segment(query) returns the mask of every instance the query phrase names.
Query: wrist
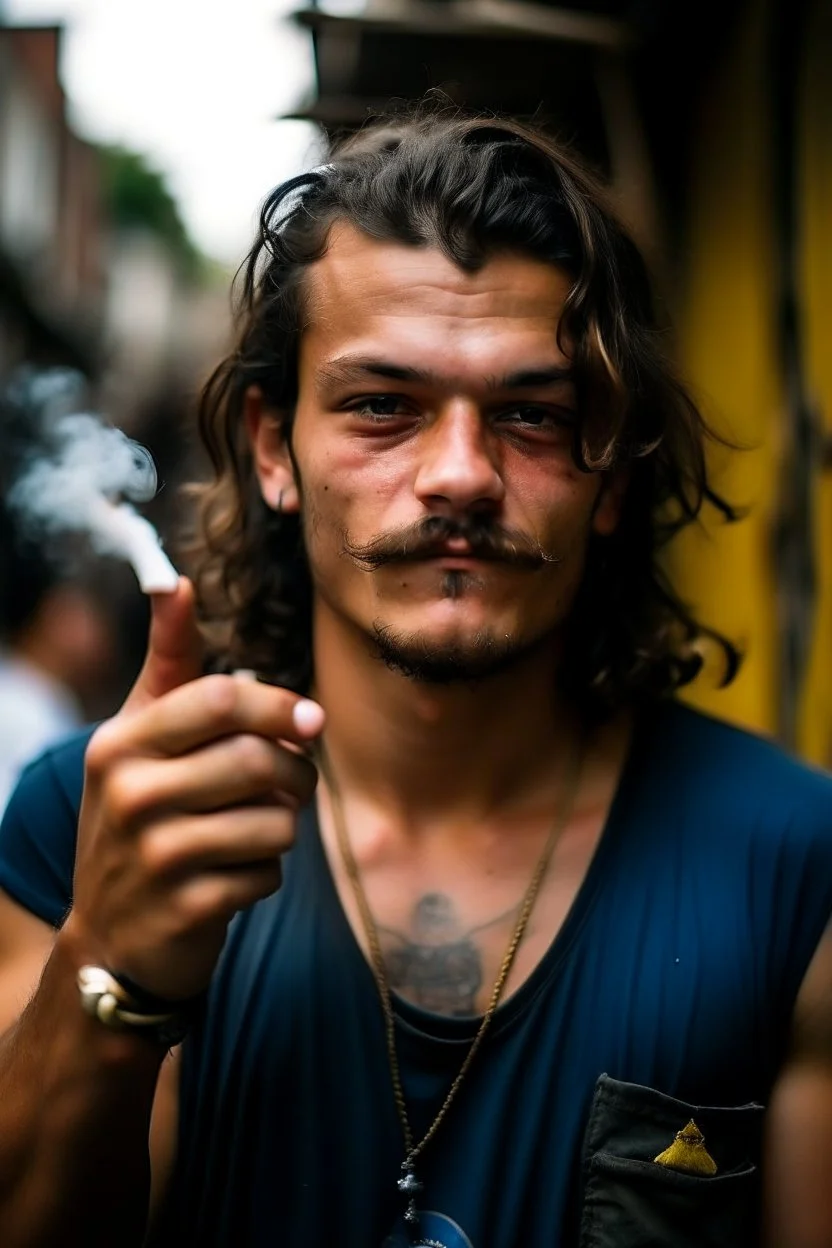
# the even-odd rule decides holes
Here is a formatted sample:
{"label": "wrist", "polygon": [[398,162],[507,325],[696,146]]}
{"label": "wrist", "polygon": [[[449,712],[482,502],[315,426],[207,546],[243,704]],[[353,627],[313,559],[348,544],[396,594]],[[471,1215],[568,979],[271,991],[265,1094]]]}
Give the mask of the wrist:
{"label": "wrist", "polygon": [[165,1049],[169,1049],[182,1042],[201,1011],[204,998],[200,997],[184,1002],[171,1002],[151,995],[123,975],[101,965],[88,963],[79,968],[76,979],[83,1010],[108,1028],[121,1032],[128,1031],[141,1036]]}
{"label": "wrist", "polygon": [[116,1087],[125,1076],[130,1081],[147,1077],[153,1085],[167,1050],[134,1032],[117,1030],[104,1026],[83,1009],[77,982],[78,971],[90,958],[90,949],[79,942],[75,934],[61,930],[58,934],[51,954],[44,969],[38,988],[27,1009],[31,1022],[39,1027],[49,1046],[49,1067],[57,1073],[68,1070],[94,1072],[95,1079],[103,1086],[110,1086],[110,1079],[115,1080]]}
{"label": "wrist", "polygon": [[113,1037],[136,1038],[141,1044],[165,1051],[180,1043],[200,1014],[204,1004],[206,993],[184,1000],[170,1000],[153,994],[112,964],[100,947],[99,942],[87,932],[82,922],[71,912],[58,937],[74,980],[75,996],[80,1011],[87,1016],[102,1033],[110,1033]]}

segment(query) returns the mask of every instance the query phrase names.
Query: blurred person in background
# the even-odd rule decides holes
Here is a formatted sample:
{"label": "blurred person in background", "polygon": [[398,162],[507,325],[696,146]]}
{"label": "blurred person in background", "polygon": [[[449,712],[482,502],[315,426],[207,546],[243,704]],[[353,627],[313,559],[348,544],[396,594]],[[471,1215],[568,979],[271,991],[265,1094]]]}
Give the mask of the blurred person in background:
{"label": "blurred person in background", "polygon": [[2,810],[24,764],[41,751],[92,718],[91,709],[114,661],[112,623],[100,602],[81,581],[56,569],[39,545],[24,543],[5,509],[0,509],[0,736],[0,806]]}
{"label": "blurred person in background", "polygon": [[666,358],[643,261],[591,175],[546,135],[508,121],[421,114],[334,150],[330,163],[277,189],[266,203],[245,275],[237,345],[205,386],[199,422],[214,474],[199,487],[191,581],[155,600],[146,662],[121,712],[42,757],[16,789],[0,831],[0,942],[6,1034],[0,1047],[0,1237],[5,1248],[59,1245],[327,1248],[592,1246],[596,1248],[827,1248],[832,1239],[832,943],[832,781],[767,740],[687,708],[678,695],[713,646],[735,667],[732,647],[700,626],[662,575],[661,546],[709,504],[732,516],[708,482],[704,420]]}
{"label": "blurred person in background", "polygon": [[27,532],[18,514],[6,503],[15,479],[38,441],[43,406],[36,399],[38,381],[50,377],[50,370],[20,369],[7,382],[0,396],[0,442],[2,446],[0,520],[0,810],[4,806],[23,766],[46,747],[98,715],[115,667],[117,650],[113,629],[113,619],[94,583],[82,556],[76,555],[71,565],[58,543]]}

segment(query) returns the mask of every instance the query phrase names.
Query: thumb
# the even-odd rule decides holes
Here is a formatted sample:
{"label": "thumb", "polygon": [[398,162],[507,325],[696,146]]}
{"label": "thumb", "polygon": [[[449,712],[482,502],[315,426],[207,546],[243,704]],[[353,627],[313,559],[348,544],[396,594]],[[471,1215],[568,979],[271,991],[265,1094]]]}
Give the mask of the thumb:
{"label": "thumb", "polygon": [[123,706],[122,710],[133,710],[202,675],[203,645],[197,625],[194,589],[190,580],[182,575],[174,592],[151,594],[151,617],[147,653],[141,670]]}

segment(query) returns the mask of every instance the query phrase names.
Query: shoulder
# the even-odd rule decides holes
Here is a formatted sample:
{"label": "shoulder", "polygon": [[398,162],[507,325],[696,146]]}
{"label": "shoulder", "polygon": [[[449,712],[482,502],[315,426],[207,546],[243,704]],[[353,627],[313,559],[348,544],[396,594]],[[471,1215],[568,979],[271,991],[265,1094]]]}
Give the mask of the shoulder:
{"label": "shoulder", "polygon": [[83,787],[84,760],[88,742],[99,724],[95,723],[65,734],[35,756],[21,772],[18,783],[12,797],[12,803],[25,806],[33,802],[37,804],[52,800],[67,804],[77,811]]}
{"label": "shoulder", "polygon": [[6,806],[0,826],[0,887],[38,917],[54,925],[60,924],[71,900],[78,815],[83,787],[84,757],[88,742],[97,725],[92,724],[70,734],[43,751],[24,768]]}
{"label": "shoulder", "polygon": [[760,957],[785,988],[781,998],[791,1000],[832,916],[832,774],[805,761],[774,740],[678,703],[663,707],[647,731],[642,792],[660,814],[660,825],[674,830],[672,840],[682,858],[684,879],[698,879],[714,913],[740,915]]}
{"label": "shoulder", "polygon": [[655,719],[652,736],[657,755],[663,757],[668,775],[681,784],[687,798],[706,807],[718,807],[744,824],[763,829],[779,822],[811,829],[832,848],[832,773],[803,759],[772,738],[677,702],[664,706]]}

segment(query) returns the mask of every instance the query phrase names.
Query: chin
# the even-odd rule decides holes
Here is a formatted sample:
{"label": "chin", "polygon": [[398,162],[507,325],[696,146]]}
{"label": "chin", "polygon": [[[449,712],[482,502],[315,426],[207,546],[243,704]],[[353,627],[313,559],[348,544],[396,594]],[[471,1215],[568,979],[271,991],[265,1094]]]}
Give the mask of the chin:
{"label": "chin", "polygon": [[428,631],[400,631],[378,622],[373,626],[372,641],[376,655],[387,667],[419,683],[435,685],[476,682],[509,670],[545,643],[542,638],[524,639],[513,633],[498,632],[488,628],[462,634],[459,629],[454,636],[438,636]]}

